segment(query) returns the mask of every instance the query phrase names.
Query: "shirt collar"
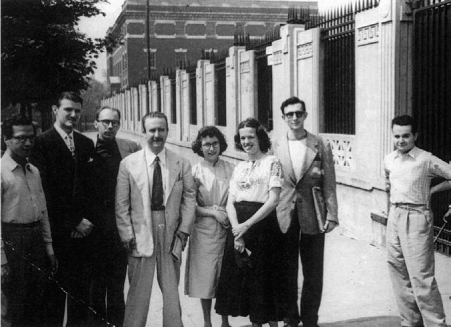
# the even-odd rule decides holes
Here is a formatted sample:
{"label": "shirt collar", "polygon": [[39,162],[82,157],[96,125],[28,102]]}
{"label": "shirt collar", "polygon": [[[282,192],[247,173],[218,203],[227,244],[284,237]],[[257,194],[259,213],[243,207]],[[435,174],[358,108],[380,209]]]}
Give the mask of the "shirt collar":
{"label": "shirt collar", "polygon": [[[13,171],[18,167],[22,168],[21,167],[8,153],[6,151],[2,157],[1,163],[2,165],[3,166],[10,171]],[[29,162],[25,166],[26,169],[30,172],[32,172]]]}
{"label": "shirt collar", "polygon": [[70,135],[73,139],[73,132],[74,134],[73,130],[69,133],[65,132],[55,121],[54,126],[54,127],[58,133],[62,138],[64,140],[66,136]]}
{"label": "shirt collar", "polygon": [[397,149],[395,157],[409,156],[415,159],[418,155],[419,154],[419,150],[415,145],[408,153],[404,154],[398,151]]}
{"label": "shirt collar", "polygon": [[[146,146],[145,148],[145,152],[146,160],[148,165],[152,165],[155,159],[156,155]],[[158,154],[160,161],[163,165],[164,166],[166,166],[166,148],[162,148],[164,149],[159,153]]]}

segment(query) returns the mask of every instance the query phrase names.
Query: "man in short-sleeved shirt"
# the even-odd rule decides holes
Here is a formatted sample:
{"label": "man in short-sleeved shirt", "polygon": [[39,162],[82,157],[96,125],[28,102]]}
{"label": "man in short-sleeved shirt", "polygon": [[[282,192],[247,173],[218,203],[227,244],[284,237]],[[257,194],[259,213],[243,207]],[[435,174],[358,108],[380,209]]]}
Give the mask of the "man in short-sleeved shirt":
{"label": "man in short-sleeved shirt", "polygon": [[433,155],[416,147],[415,142],[417,135],[417,125],[412,117],[406,115],[395,117],[392,121],[392,129],[396,150],[385,157],[385,167],[387,186],[390,191],[390,201],[391,205],[388,221],[386,238],[387,242],[388,264],[394,292],[401,318],[401,325],[408,327],[428,326],[441,327],[446,327],[443,305],[435,277],[435,267],[433,237],[433,218],[429,210],[430,184],[432,178],[439,177],[451,180],[451,166]]}
{"label": "man in short-sleeved shirt", "polygon": [[7,319],[15,326],[36,326],[44,324],[41,305],[43,301],[44,281],[48,258],[52,266],[52,272],[56,272],[56,261],[52,245],[52,240],[45,198],[38,169],[27,162],[27,158],[33,146],[36,132],[31,120],[24,116],[13,116],[3,124],[3,138],[8,148],[1,160],[1,204],[2,238],[5,243],[5,253],[10,270],[5,284],[2,280],[2,291],[6,294],[8,305]]}

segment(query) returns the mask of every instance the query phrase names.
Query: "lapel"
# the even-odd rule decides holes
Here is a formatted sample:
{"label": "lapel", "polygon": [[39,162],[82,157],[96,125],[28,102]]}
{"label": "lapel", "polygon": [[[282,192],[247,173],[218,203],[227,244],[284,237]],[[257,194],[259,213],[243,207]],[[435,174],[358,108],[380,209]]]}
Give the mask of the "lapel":
{"label": "lapel", "polygon": [[296,184],[296,180],[295,175],[290,156],[288,144],[288,138],[287,134],[278,141],[278,148],[277,155],[278,157],[282,163],[285,171],[290,180],[294,185]]}
{"label": "lapel", "polygon": [[166,149],[166,156],[167,154],[166,163],[168,171],[167,182],[165,196],[165,202],[164,200],[165,205],[167,205],[167,201],[174,185],[179,174],[180,168],[180,161],[179,157],[175,155],[171,150]]}
{"label": "lapel", "polygon": [[[55,152],[62,152],[67,156],[71,157],[72,159],[72,155],[65,142],[62,138],[61,136],[56,129],[55,129],[53,125],[49,131],[50,137],[54,142],[53,141],[55,148]],[[75,144],[75,140],[74,138],[74,142]]]}
{"label": "lapel", "polygon": [[313,162],[318,152],[318,144],[317,140],[311,133],[307,132],[307,137],[306,141],[307,145],[307,148],[303,163],[301,173],[298,182],[301,180],[309,169]]}
{"label": "lapel", "polygon": [[137,187],[142,195],[144,205],[145,203],[150,204],[151,196],[151,191],[149,185],[148,172],[148,168],[145,154],[144,150],[140,150],[142,151],[137,152],[131,161],[130,168],[130,172],[135,182]]}

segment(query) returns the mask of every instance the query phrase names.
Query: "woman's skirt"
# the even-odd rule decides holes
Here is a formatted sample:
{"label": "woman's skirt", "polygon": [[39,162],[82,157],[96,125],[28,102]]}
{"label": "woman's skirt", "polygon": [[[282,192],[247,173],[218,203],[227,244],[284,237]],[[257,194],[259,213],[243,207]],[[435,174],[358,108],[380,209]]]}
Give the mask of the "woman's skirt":
{"label": "woman's skirt", "polygon": [[[251,322],[263,324],[269,321],[279,321],[283,319],[283,314],[276,311],[276,289],[280,281],[276,274],[278,261],[276,247],[278,246],[277,241],[281,234],[275,211],[273,211],[266,217],[249,228],[243,237],[245,244],[245,251],[240,253],[234,249],[234,237],[230,229],[228,232],[220,277],[216,295],[215,311],[220,315],[239,316],[250,316]],[[253,202],[240,202],[235,204],[238,222],[242,223],[248,220],[264,204]]]}

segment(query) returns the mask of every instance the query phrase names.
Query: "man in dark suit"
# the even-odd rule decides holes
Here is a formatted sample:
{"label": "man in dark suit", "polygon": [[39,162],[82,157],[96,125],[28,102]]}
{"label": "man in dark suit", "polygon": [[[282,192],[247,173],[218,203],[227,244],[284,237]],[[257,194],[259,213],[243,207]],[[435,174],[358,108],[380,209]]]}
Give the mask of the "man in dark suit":
{"label": "man in dark suit", "polygon": [[[293,96],[281,104],[282,117],[289,127],[288,133],[274,143],[274,154],[279,157],[283,167],[285,179],[277,211],[277,215],[282,232],[287,234],[285,246],[285,253],[295,264],[288,266],[286,280],[295,283],[297,279],[297,269],[292,269],[298,265],[297,250],[299,248],[304,279],[302,290],[300,319],[305,327],[317,327],[319,306],[321,302],[323,282],[323,269],[325,234],[332,231],[338,224],[335,173],[332,153],[329,145],[319,137],[311,134],[304,129],[304,124],[307,114],[304,102]],[[288,326],[297,326],[299,319],[296,312],[292,312],[286,321]],[[292,306],[297,311],[296,297],[292,298]],[[320,223],[317,215],[323,213],[324,222]],[[318,191],[317,204],[315,206],[314,191]],[[300,233],[295,231],[300,227]]]}
{"label": "man in dark suit", "polygon": [[[120,127],[121,113],[117,108],[103,107],[97,111],[94,124],[98,131],[95,156],[92,165],[90,183],[93,205],[96,211],[96,227],[93,233],[93,271],[91,291],[91,303],[96,312],[110,323],[116,326],[123,326],[125,308],[124,295],[124,285],[127,267],[127,253],[121,242],[116,224],[114,201],[117,177],[121,160],[130,154],[140,150],[141,146],[136,142],[130,140],[117,138],[116,135]],[[95,325],[105,326],[105,322],[97,318]]]}
{"label": "man in dark suit", "polygon": [[57,283],[50,284],[47,296],[47,319],[50,326],[62,326],[64,317],[66,294],[61,288],[68,292],[67,317],[67,326],[85,326],[87,317],[87,307],[89,291],[89,277],[88,270],[90,263],[89,255],[92,251],[89,246],[91,232],[93,227],[87,191],[89,164],[93,160],[94,150],[93,141],[74,130],[80,116],[82,108],[82,100],[77,94],[70,92],[64,92],[59,97],[56,105],[51,106],[56,119],[54,126],[36,138],[34,149],[31,156],[31,162],[37,166],[41,173],[53,238],[54,251],[59,260],[59,270],[55,276]]}

